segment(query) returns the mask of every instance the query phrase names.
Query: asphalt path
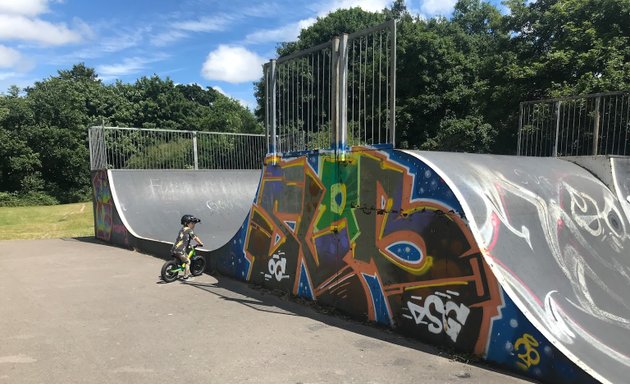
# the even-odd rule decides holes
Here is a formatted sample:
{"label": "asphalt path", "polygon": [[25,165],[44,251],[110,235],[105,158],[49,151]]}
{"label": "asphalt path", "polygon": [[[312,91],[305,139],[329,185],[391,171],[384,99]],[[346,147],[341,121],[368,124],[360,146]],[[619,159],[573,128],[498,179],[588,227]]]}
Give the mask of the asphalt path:
{"label": "asphalt path", "polygon": [[345,319],[226,277],[203,275],[191,281],[163,284],[158,277],[163,260],[147,255],[103,244],[90,239],[52,239],[41,240],[0,241],[0,269],[4,272],[0,282],[0,384],[51,383],[154,383],[158,382],[199,383],[450,383],[473,384],[531,382],[483,365],[467,364],[434,348],[392,332]]}

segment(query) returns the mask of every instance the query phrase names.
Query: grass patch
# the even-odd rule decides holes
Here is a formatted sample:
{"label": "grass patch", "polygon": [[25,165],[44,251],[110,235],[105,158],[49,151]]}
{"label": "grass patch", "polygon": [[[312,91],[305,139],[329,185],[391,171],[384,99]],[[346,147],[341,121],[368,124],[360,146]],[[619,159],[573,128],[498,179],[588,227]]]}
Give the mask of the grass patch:
{"label": "grass patch", "polygon": [[38,239],[94,236],[93,210],[91,202],[80,203],[47,206],[11,207],[0,207],[0,240],[19,239]]}

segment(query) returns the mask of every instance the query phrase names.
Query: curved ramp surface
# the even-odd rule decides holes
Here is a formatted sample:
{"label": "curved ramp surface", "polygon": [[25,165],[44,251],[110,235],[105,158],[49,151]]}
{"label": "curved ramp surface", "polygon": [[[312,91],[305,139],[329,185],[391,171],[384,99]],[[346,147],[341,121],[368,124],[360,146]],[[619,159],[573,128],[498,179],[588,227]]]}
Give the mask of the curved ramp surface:
{"label": "curved ramp surface", "polygon": [[179,227],[179,217],[184,213],[198,214],[204,222],[197,230],[209,247],[217,271],[339,308],[345,313],[392,327],[412,337],[476,355],[548,383],[626,382],[629,365],[630,308],[626,294],[630,287],[630,221],[621,198],[628,192],[628,163],[612,163],[608,185],[578,165],[557,159],[404,151],[354,146],[342,162],[328,152],[299,154],[265,163],[262,175],[257,171],[95,171],[93,175],[96,238],[162,255]]}
{"label": "curved ramp surface", "polygon": [[622,157],[613,157],[611,160],[613,180],[618,197],[626,214],[628,221],[630,221],[630,157],[620,158]]}
{"label": "curved ramp surface", "polygon": [[[620,383],[627,382],[630,371],[630,229],[630,223],[618,196],[590,173],[577,165],[557,159],[408,151],[429,165],[445,179],[461,202],[475,238],[494,274],[522,312],[553,344],[583,369],[602,382]],[[627,182],[627,170],[616,169],[618,187],[621,191]]]}
{"label": "curved ramp surface", "polygon": [[189,213],[198,216],[202,221],[194,230],[204,242],[204,248],[211,250],[218,248],[228,242],[241,226],[248,213],[255,195],[261,174],[261,170],[199,170],[195,171],[179,170],[109,170],[108,175],[112,197],[121,220],[132,235],[138,238],[170,243],[174,241],[180,227],[180,219],[183,214]]}

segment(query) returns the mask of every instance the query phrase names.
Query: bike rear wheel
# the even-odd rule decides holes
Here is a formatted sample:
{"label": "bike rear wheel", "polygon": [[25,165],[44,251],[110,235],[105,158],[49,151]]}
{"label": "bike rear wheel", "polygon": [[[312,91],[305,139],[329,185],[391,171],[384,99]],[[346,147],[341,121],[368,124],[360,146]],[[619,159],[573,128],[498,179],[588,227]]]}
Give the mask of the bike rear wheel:
{"label": "bike rear wheel", "polygon": [[177,279],[179,270],[179,264],[176,260],[172,260],[167,262],[162,266],[161,272],[161,276],[164,281],[168,283],[175,281]]}
{"label": "bike rear wheel", "polygon": [[206,261],[205,260],[202,256],[196,256],[192,258],[190,268],[190,273],[194,276],[198,276],[202,274],[205,270]]}

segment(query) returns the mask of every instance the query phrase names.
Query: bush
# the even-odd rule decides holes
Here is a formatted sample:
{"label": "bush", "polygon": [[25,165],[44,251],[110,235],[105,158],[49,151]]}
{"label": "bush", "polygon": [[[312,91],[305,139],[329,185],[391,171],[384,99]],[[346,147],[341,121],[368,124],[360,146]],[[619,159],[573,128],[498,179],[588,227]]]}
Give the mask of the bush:
{"label": "bush", "polygon": [[34,206],[50,205],[54,205],[59,204],[58,200],[42,192],[35,192],[19,193],[15,192],[11,193],[5,192],[0,192],[0,207]]}
{"label": "bush", "polygon": [[495,139],[497,133],[490,124],[484,122],[482,117],[469,115],[462,119],[451,117],[444,119],[440,124],[440,129],[435,137],[428,139],[421,147],[421,149],[439,151],[482,153],[489,153]]}

